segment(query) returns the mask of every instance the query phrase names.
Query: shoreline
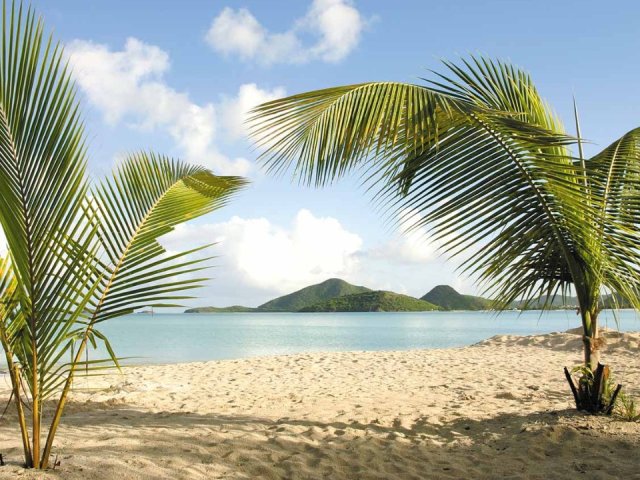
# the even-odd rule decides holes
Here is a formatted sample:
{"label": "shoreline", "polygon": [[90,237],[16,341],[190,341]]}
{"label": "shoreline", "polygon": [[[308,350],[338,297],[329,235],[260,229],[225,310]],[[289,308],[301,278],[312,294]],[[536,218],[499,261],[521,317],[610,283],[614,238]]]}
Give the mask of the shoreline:
{"label": "shoreline", "polygon": [[[540,320],[538,312],[508,314],[496,317],[490,314],[438,312],[438,315],[410,314],[328,314],[305,316],[296,314],[242,315],[205,315],[169,314],[152,318],[147,315],[114,320],[105,324],[102,331],[110,340],[116,352],[123,357],[133,357],[130,363],[147,365],[289,354],[312,351],[400,350],[422,348],[460,347],[473,344],[495,335],[504,333],[526,335],[565,330],[580,325],[573,312],[552,312]],[[640,330],[640,322],[632,312],[621,312],[621,330]],[[101,347],[93,356],[107,354]],[[615,327],[614,319],[609,319],[606,326]]]}
{"label": "shoreline", "polygon": [[[31,479],[174,479],[324,478],[353,479],[489,478],[504,477],[521,479],[570,478],[583,470],[594,475],[587,478],[618,478],[637,474],[638,461],[635,453],[640,445],[640,424],[586,416],[572,410],[572,398],[561,369],[580,361],[581,351],[573,347],[580,337],[567,332],[525,337],[498,335],[470,347],[422,350],[345,352],[322,352],[216,361],[127,367],[124,374],[78,378],[54,448],[62,464],[55,472],[38,473],[18,468],[22,456],[12,412],[0,421],[0,450],[8,464],[0,469],[0,479],[20,477]],[[613,333],[603,359],[613,367],[614,374],[636,398],[640,395],[640,360],[637,355],[640,333]],[[0,401],[8,399],[8,387],[1,385]],[[589,458],[580,453],[585,448]]]}
{"label": "shoreline", "polygon": [[[582,343],[571,337],[572,342],[568,345],[560,346],[544,340],[548,338],[557,340],[557,337],[569,334],[578,334],[582,327],[577,327],[564,331],[558,331],[529,335],[497,334],[469,344],[453,346],[426,348],[343,350],[314,350],[277,354],[261,354],[248,356],[201,360],[192,360],[169,362],[157,362],[153,361],[147,362],[121,364],[123,370],[142,367],[165,367],[182,365],[203,364],[222,362],[232,362],[246,360],[264,360],[304,355],[330,355],[335,354],[386,353],[419,352],[458,350],[495,343],[501,343],[526,344],[532,341],[532,345],[547,348],[558,348],[568,351],[574,350],[579,351],[582,347]],[[624,331],[601,327],[600,332],[608,336],[614,335],[614,339],[628,335],[639,338],[638,346],[640,350],[640,330]],[[0,359],[0,376],[7,375],[6,371],[2,370],[5,366]],[[117,368],[113,367],[114,373],[117,374]],[[632,344],[631,348],[636,348]]]}

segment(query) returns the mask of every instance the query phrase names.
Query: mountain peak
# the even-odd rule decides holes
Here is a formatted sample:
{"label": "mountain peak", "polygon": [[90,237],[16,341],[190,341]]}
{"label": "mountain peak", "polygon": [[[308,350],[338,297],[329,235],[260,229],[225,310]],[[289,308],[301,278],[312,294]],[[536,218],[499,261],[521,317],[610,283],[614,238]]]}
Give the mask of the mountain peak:
{"label": "mountain peak", "polygon": [[448,285],[437,285],[420,299],[438,306],[446,310],[481,310],[489,308],[491,301],[484,298],[461,294],[452,287]]}
{"label": "mountain peak", "polygon": [[339,278],[330,278],[320,283],[306,287],[290,294],[279,297],[264,304],[259,306],[258,309],[264,311],[297,311],[303,308],[328,300],[341,296],[366,292],[371,290],[365,287],[353,285]]}
{"label": "mountain peak", "polygon": [[449,285],[437,285],[430,290],[429,294],[432,293],[445,293],[447,294],[462,295],[454,289],[454,288]]}

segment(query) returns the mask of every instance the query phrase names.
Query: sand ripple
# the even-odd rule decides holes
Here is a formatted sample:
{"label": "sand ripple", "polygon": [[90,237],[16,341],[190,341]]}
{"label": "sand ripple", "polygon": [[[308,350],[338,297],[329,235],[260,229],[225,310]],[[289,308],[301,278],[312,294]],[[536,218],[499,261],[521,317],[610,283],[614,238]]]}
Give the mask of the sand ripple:
{"label": "sand ripple", "polygon": [[[256,479],[357,479],[488,478],[538,479],[559,478],[637,478],[639,467],[640,425],[607,418],[588,417],[574,413],[561,368],[580,362],[580,335],[568,332],[528,337],[497,336],[468,348],[395,352],[357,352],[317,353],[227,361],[127,368],[125,375],[112,375],[94,379],[79,379],[55,448],[62,465],[54,472],[39,475],[16,467],[20,459],[19,438],[9,417],[0,421],[0,452],[12,463],[0,469],[0,478],[125,479]],[[638,357],[639,334],[607,332],[608,346],[604,359],[613,366],[615,378],[640,396],[640,361]],[[0,395],[9,397],[5,386]]]}

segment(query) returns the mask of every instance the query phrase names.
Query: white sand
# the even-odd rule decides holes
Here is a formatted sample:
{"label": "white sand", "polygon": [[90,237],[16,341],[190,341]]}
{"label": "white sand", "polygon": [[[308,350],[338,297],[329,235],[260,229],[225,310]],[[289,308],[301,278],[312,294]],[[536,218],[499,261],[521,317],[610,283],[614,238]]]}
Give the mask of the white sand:
{"label": "white sand", "polygon": [[[62,464],[54,472],[38,473],[21,469],[20,439],[11,413],[0,422],[0,452],[10,464],[0,468],[0,479],[18,478],[101,479],[250,479],[254,478],[329,479],[507,478],[536,479],[574,478],[591,479],[640,478],[640,425],[609,418],[583,416],[573,411],[570,393],[561,369],[581,362],[580,339],[576,334],[566,333],[526,337],[497,336],[477,345],[459,349],[382,352],[318,353],[227,361],[127,368],[125,375],[77,380],[77,388],[91,386],[93,391],[75,391],[59,432],[54,450]],[[640,334],[619,334],[611,332],[604,360],[613,367],[615,378],[640,399]],[[0,398],[9,398],[7,380],[0,382]]]}

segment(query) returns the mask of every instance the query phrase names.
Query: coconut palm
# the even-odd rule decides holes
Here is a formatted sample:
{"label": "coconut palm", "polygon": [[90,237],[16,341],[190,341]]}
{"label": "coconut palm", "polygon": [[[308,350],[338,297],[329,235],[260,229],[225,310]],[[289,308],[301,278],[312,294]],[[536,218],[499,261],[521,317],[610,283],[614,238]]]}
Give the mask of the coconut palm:
{"label": "coconut palm", "polygon": [[[374,200],[393,218],[415,218],[413,228],[425,227],[448,256],[461,255],[461,270],[477,279],[480,286],[495,299],[495,309],[508,309],[517,298],[529,304],[546,294],[548,309],[554,296],[576,292],[583,331],[585,366],[596,370],[600,357],[601,341],[598,336],[599,301],[606,292],[627,300],[636,308],[640,307],[639,211],[640,129],[630,131],[592,158],[585,158],[576,114],[577,136],[570,136],[537,91],[529,75],[512,65],[473,56],[457,64],[444,62],[445,72],[421,83],[374,82],[318,90],[272,101],[255,108],[251,121],[252,136],[265,150],[262,160],[271,173],[291,170],[301,182],[321,186],[359,170],[365,184],[374,189]],[[464,256],[472,245],[474,254]]]}
{"label": "coconut palm", "polygon": [[[146,152],[129,155],[107,180],[91,187],[86,176],[86,149],[75,89],[60,46],[44,36],[42,23],[33,12],[14,5],[8,11],[3,3],[3,25],[0,56],[0,219],[9,252],[0,260],[0,341],[5,351],[27,467],[47,468],[53,443],[74,378],[79,373],[96,373],[119,362],[106,337],[100,331],[101,323],[146,306],[170,306],[188,297],[186,292],[201,285],[205,258],[195,250],[176,253],[166,252],[159,240],[177,225],[222,207],[246,182],[240,177],[220,177],[203,168]],[[105,345],[109,359],[87,358],[86,352],[100,343]],[[44,421],[50,424],[45,442],[42,437]]]}

